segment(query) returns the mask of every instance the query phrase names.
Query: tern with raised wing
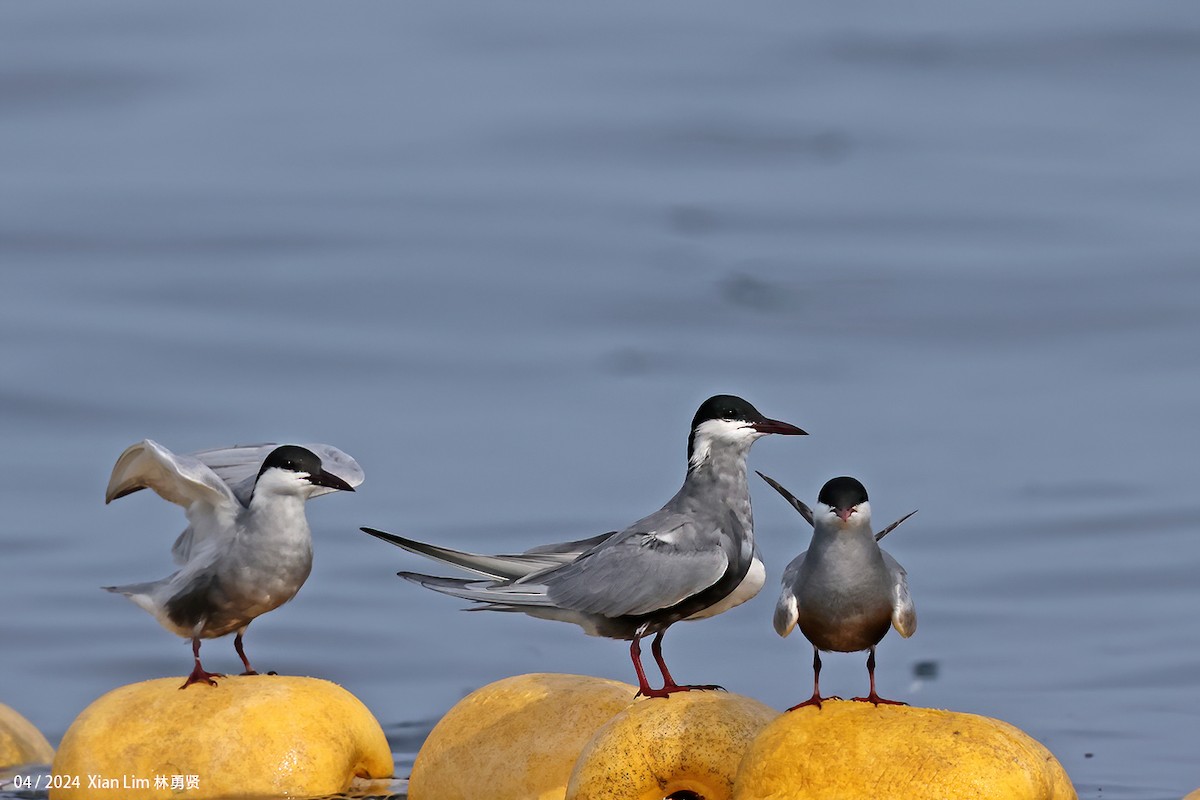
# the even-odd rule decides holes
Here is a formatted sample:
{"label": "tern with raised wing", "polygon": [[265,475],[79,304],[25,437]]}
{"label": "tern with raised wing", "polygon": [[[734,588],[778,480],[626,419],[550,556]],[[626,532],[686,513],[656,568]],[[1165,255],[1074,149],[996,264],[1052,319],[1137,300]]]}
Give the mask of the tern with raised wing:
{"label": "tern with raised wing", "polygon": [[234,645],[248,675],[256,674],[245,655],[242,638],[250,621],[292,599],[308,577],[312,563],[312,543],[304,506],[308,498],[333,491],[351,491],[363,481],[363,473],[354,459],[335,447],[323,444],[234,446],[178,455],[149,439],[128,447],[115,464],[106,493],[106,503],[145,488],[184,508],[189,524],[175,542],[171,553],[181,569],[158,581],[102,588],[125,596],[154,616],[165,629],[191,640],[195,667],[180,689],[199,682],[215,685],[221,674],[204,671],[199,658],[200,641],[236,632]]}

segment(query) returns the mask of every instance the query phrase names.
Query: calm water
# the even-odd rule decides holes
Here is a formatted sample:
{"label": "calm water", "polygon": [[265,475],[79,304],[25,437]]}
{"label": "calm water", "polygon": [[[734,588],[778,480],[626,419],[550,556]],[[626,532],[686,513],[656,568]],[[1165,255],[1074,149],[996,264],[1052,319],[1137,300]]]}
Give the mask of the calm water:
{"label": "calm water", "polygon": [[[682,479],[688,420],[704,396],[733,391],[813,435],[759,442],[750,461],[810,501],[829,476],[860,476],[882,521],[921,509],[889,542],[908,571],[922,626],[911,641],[890,636],[880,649],[880,691],[915,703],[1000,716],[1049,744],[1087,798],[1176,798],[1200,785],[1200,540],[1196,537],[1200,321],[1199,9],[1192,3],[1008,3],[990,10],[957,3],[743,6],[702,2],[584,6],[487,4],[164,4],[143,2],[0,5],[0,499],[0,695],[56,741],[83,706],[116,685],[188,670],[189,649],[134,606],[96,587],[165,576],[183,514],[147,493],[103,506],[107,473],[124,446],[149,436],[180,452],[241,441],[327,440],[356,456],[368,474],[361,492],[312,502],[317,564],[297,600],[252,625],[246,646],[258,667],[334,679],[362,697],[409,755],[433,720],[470,689],[522,671],[580,672],[632,680],[626,646],[516,615],[459,614],[460,603],[400,582],[392,573],[425,565],[356,531],[365,523],[468,549],[512,550],[619,527],[660,506]],[[809,692],[808,647],[775,637],[769,621],[781,565],[807,545],[802,521],[766,486],[754,486],[759,535],[771,581],[757,600],[711,621],[673,628],[666,650],[680,680],[717,683],[783,708]],[[823,686],[844,695],[866,689],[862,657],[829,656]],[[236,666],[231,641],[204,645],[210,670]]]}

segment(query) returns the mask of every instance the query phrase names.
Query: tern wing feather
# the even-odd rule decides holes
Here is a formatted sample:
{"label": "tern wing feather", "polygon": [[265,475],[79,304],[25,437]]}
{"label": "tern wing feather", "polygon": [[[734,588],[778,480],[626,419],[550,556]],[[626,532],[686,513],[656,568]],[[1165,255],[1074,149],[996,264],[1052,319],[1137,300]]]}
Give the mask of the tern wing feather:
{"label": "tern wing feather", "polygon": [[484,577],[500,580],[515,580],[539,571],[560,566],[579,556],[578,552],[555,553],[531,551],[525,554],[503,555],[486,555],[470,553],[432,545],[364,526],[362,531],[404,549],[442,563],[448,564]]}
{"label": "tern wing feather", "polygon": [[617,531],[611,531],[584,539],[538,546],[525,551],[525,555],[531,555],[550,554],[564,558],[563,563],[568,563],[592,548],[602,543],[618,533]]}
{"label": "tern wing feather", "polygon": [[790,493],[787,489],[770,477],[759,471],[755,471],[758,475],[788,501],[801,515],[810,525],[814,525],[814,517],[812,509],[803,502]]}
{"label": "tern wing feather", "polygon": [[550,606],[553,604],[544,596],[543,587],[507,582],[498,584],[492,581],[441,577],[409,572],[398,572],[399,577],[447,595],[476,602],[495,604],[510,604],[514,606]]}
{"label": "tern wing feather", "polygon": [[896,520],[875,534],[876,541],[880,541],[889,533],[916,513],[918,512],[915,510]]}
{"label": "tern wing feather", "polygon": [[114,466],[106,492],[106,503],[148,487],[162,498],[190,510],[197,503],[204,504],[216,510],[228,510],[237,507],[238,501],[229,487],[206,465],[192,456],[178,456],[149,438],[126,449]]}
{"label": "tern wing feather", "polygon": [[178,537],[174,543],[171,551],[173,561],[179,565],[185,565],[190,559],[196,536],[193,528],[189,525]]}
{"label": "tern wing feather", "polygon": [[885,562],[893,579],[893,609],[892,622],[893,626],[902,637],[907,638],[915,633],[917,622],[915,607],[908,589],[907,574],[901,565],[889,554],[881,549]]}
{"label": "tern wing feather", "polygon": [[[261,443],[249,445],[239,445],[201,450],[190,455],[207,466],[228,485],[242,504],[248,506],[262,462],[279,445],[274,443]],[[354,488],[364,481],[364,472],[355,460],[343,451],[330,445],[318,443],[306,443],[298,445],[311,451],[321,459],[323,469],[345,481]],[[310,496],[314,497],[337,490],[330,487],[315,487]]]}
{"label": "tern wing feather", "polygon": [[[343,451],[331,445],[320,443],[309,443],[300,445],[313,452],[321,459],[324,470],[342,479],[351,486],[356,488],[364,482],[365,473],[355,459]],[[311,498],[339,490],[331,487],[317,487],[310,496]]]}
{"label": "tern wing feather", "polygon": [[801,554],[788,564],[781,579],[782,589],[775,610],[773,621],[776,632],[782,637],[787,637],[798,623],[799,615],[799,605],[797,589],[799,588],[801,570],[807,552]]}
{"label": "tern wing feather", "polygon": [[724,534],[721,530],[702,527],[686,515],[663,511],[649,517],[642,524],[615,535],[586,552],[568,565],[530,577],[545,585],[545,591],[556,607],[609,617],[636,616],[672,607],[718,582],[729,567],[729,558],[718,543]]}

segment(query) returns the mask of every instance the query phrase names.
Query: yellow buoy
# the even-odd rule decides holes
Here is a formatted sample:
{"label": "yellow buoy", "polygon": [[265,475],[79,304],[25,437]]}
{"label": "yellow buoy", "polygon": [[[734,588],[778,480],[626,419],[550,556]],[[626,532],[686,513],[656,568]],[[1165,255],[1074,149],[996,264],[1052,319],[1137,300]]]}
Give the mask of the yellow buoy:
{"label": "yellow buoy", "polygon": [[131,800],[186,797],[190,800],[236,796],[306,796],[335,794],[346,790],[354,778],[384,778],[392,775],[393,759],[379,722],[356,697],[335,684],[314,678],[274,676],[233,676],[220,679],[219,686],[193,685],[181,691],[179,678],[164,678],[121,687],[102,696],[80,714],[64,736],[52,768],[57,782],[65,785],[50,790],[52,800],[77,798]]}
{"label": "yellow buoy", "polygon": [[1043,745],[1008,723],[976,715],[906,706],[881,706],[849,701],[826,701],[821,708],[807,707],[783,715],[763,731],[748,750],[739,771],[734,794],[735,800],[810,800],[834,798],[901,797],[911,800],[977,799],[1014,800],[1069,800],[1077,796],[1062,766]]}
{"label": "yellow buoy", "polygon": [[436,725],[416,757],[409,785],[411,800],[478,800],[482,798],[512,798],[522,800],[562,800],[569,775],[581,749],[601,725],[633,702],[637,687],[615,681],[584,676],[555,674],[527,674],[501,680],[476,690],[454,706]]}
{"label": "yellow buoy", "polygon": [[54,751],[50,744],[34,725],[10,707],[0,703],[0,768],[29,764],[42,764],[49,763],[53,757]]}
{"label": "yellow buoy", "polygon": [[726,800],[730,797],[736,770],[746,748],[778,712],[750,698],[718,691],[694,691],[663,698],[643,699],[613,718],[597,732],[580,756],[568,785],[567,800],[658,800],[673,796],[702,800]]}

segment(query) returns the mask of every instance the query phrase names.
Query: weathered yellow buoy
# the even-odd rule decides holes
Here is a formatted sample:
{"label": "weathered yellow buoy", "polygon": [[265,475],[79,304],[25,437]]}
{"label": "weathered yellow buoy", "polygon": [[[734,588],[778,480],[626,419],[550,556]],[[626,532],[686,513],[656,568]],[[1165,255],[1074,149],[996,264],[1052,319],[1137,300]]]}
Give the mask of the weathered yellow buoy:
{"label": "weathered yellow buoy", "polygon": [[637,687],[615,681],[584,676],[555,674],[527,674],[501,680],[476,690],[454,706],[436,725],[416,757],[409,785],[411,800],[478,800],[482,798],[519,798],[523,800],[562,800],[567,782],[578,754],[599,727],[633,702]]}
{"label": "weathered yellow buoy", "polygon": [[718,691],[694,691],[663,698],[642,699],[616,716],[598,730],[579,757],[567,789],[566,800],[659,800],[673,795],[698,800],[729,800],[738,765],[746,748],[778,712],[750,698]]}
{"label": "weathered yellow buoy", "polygon": [[131,800],[186,797],[190,800],[235,796],[307,796],[335,794],[346,790],[353,779],[391,777],[394,761],[380,724],[358,699],[334,683],[313,678],[274,676],[232,676],[221,679],[218,686],[195,685],[181,691],[179,678],[158,679],[121,687],[101,696],[79,715],[66,732],[52,766],[57,782],[69,784],[50,791],[52,800],[77,798]]}
{"label": "weathered yellow buoy", "polygon": [[54,755],[54,750],[46,739],[34,725],[10,707],[0,703],[0,768],[28,764],[48,764]]}
{"label": "weathered yellow buoy", "polygon": [[902,797],[911,800],[943,800],[947,798],[972,798],[980,800],[1069,800],[1077,795],[1062,766],[1044,746],[1010,724],[982,716],[908,706],[880,706],[848,701],[826,701],[822,708],[808,707],[783,715],[764,730],[747,751],[738,774],[734,794],[735,800],[814,800],[818,798]]}

